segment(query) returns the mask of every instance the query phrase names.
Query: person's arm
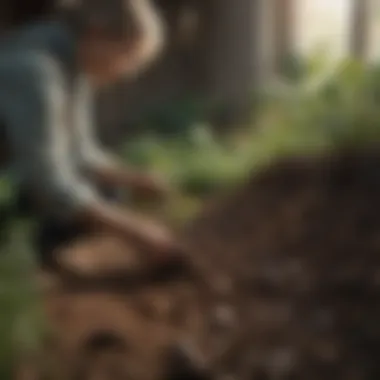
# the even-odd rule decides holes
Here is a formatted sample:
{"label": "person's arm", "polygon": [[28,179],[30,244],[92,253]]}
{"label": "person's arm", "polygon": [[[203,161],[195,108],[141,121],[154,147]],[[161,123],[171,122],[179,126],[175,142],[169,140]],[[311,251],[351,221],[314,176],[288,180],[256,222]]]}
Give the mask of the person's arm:
{"label": "person's arm", "polygon": [[[58,67],[49,59],[43,56],[33,55],[19,62],[13,62],[5,71],[9,80],[3,78],[2,83],[8,86],[7,114],[9,125],[10,139],[15,155],[17,165],[28,187],[39,201],[63,218],[76,219],[83,221],[103,229],[107,229],[121,234],[149,249],[157,251],[169,251],[173,242],[172,238],[166,229],[141,219],[129,212],[122,212],[102,200],[97,193],[76,171],[70,160],[69,143],[69,136],[66,132],[70,126],[66,125],[67,117],[67,101],[63,78]],[[4,73],[4,63],[1,69]]]}
{"label": "person's arm", "polygon": [[92,92],[87,84],[84,80],[78,84],[77,97],[75,104],[76,108],[77,140],[83,166],[87,173],[99,183],[108,186],[119,186],[136,190],[147,195],[164,195],[168,190],[166,184],[161,180],[150,174],[143,173],[121,162],[103,148],[94,132],[93,107]]}

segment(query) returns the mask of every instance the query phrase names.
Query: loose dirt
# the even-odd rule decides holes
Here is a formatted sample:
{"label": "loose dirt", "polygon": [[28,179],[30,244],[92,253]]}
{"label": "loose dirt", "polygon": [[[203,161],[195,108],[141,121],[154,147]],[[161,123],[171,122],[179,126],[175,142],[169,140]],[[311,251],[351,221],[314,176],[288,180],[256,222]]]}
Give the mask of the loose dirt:
{"label": "loose dirt", "polygon": [[[103,282],[100,287],[60,280],[45,293],[47,315],[54,332],[46,357],[55,358],[59,364],[52,365],[63,379],[134,379],[138,380],[155,379],[198,378],[252,380],[289,379],[326,380],[367,380],[380,378],[380,324],[380,150],[368,150],[315,157],[298,157],[275,162],[240,186],[235,191],[205,207],[203,211],[185,230],[182,237],[190,247],[189,263],[192,276],[168,277],[160,282],[144,281],[132,287],[128,284]],[[75,253],[78,260],[87,268],[121,267],[135,261],[137,253],[125,248],[132,260],[128,263],[121,255],[111,255],[115,248],[101,249],[103,261],[106,253],[113,264],[91,262],[89,253],[96,250],[88,241]],[[178,347],[190,358],[192,370],[175,360]]]}

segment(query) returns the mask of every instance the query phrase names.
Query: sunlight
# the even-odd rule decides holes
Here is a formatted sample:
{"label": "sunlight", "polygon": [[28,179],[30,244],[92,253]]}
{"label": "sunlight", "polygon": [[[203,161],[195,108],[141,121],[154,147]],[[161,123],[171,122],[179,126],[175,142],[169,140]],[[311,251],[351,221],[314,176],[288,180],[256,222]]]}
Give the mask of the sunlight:
{"label": "sunlight", "polygon": [[342,58],[347,52],[347,42],[350,7],[350,0],[297,0],[298,9],[297,20],[297,38],[296,42],[297,48],[302,54],[309,54],[318,47],[322,47],[328,51],[334,59]]}

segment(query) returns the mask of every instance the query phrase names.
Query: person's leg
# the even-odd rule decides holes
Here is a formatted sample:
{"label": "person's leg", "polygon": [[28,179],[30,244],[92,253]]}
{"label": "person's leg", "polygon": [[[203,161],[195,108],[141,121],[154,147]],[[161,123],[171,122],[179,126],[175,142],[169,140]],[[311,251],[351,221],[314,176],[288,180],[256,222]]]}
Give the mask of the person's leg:
{"label": "person's leg", "polygon": [[[87,228],[79,223],[75,223],[65,222],[58,219],[50,217],[51,218],[45,218],[39,221],[35,237],[35,247],[38,257],[39,265],[47,269],[53,269],[57,264],[55,256],[55,252],[60,248],[64,247],[80,237],[84,237],[90,233],[90,229]],[[122,194],[120,191],[111,189],[99,189],[99,192],[102,194],[103,198],[113,203],[122,202]]]}

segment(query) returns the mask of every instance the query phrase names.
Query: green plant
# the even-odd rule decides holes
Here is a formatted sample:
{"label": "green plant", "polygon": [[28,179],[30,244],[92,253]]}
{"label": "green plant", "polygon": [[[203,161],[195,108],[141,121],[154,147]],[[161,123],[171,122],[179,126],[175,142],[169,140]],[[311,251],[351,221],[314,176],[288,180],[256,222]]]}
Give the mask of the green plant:
{"label": "green plant", "polygon": [[17,222],[9,230],[11,233],[6,242],[2,247],[0,254],[0,364],[0,378],[6,380],[11,378],[12,367],[15,363],[15,359],[25,354],[30,354],[38,350],[45,327],[39,296],[34,277],[35,270],[33,256],[30,250],[29,238],[28,238],[31,226],[27,223],[23,222]]}
{"label": "green plant", "polygon": [[269,160],[287,154],[314,152],[327,149],[337,149],[353,145],[372,144],[380,139],[380,106],[380,65],[366,65],[353,61],[346,61],[331,67],[324,60],[322,52],[306,62],[305,78],[294,83],[279,83],[264,93],[253,125],[249,126],[244,133],[232,134],[229,141],[217,138],[207,126],[194,126],[185,133],[167,139],[153,135],[142,137],[137,141],[131,142],[124,150],[125,158],[130,162],[150,170],[158,171],[171,178],[174,184],[184,192],[198,196],[212,193],[238,181],[248,173]]}

